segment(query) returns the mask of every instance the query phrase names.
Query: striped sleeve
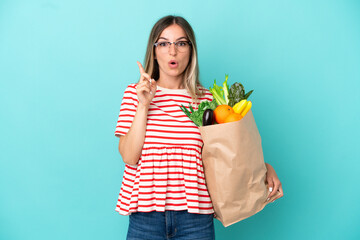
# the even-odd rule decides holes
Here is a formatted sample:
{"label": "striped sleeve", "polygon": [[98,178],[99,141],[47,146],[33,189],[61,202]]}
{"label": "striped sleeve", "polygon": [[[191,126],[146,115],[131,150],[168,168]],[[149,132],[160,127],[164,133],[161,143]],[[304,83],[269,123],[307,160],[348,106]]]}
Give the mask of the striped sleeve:
{"label": "striped sleeve", "polygon": [[115,135],[116,137],[120,137],[120,135],[125,135],[129,130],[132,124],[136,111],[138,105],[138,101],[136,91],[136,84],[130,84],[125,90],[122,101],[119,114],[117,123],[115,131]]}

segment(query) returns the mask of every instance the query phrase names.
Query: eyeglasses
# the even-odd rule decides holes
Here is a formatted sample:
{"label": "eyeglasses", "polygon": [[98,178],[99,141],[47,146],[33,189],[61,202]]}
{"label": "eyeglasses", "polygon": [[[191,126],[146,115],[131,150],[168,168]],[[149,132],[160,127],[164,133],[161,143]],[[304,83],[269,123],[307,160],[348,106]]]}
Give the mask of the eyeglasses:
{"label": "eyeglasses", "polygon": [[171,42],[161,41],[163,42],[158,42],[153,45],[159,49],[159,50],[163,52],[167,52],[170,47],[171,44],[175,44],[176,49],[180,52],[186,52],[189,48],[191,46],[191,42],[189,41],[183,41]]}

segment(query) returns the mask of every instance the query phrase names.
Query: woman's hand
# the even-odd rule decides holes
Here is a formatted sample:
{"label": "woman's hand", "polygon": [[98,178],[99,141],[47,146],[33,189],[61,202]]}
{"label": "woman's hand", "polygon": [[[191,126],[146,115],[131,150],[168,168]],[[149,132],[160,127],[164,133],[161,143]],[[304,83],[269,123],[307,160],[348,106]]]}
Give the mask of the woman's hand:
{"label": "woman's hand", "polygon": [[266,163],[267,171],[266,181],[268,184],[269,189],[270,193],[267,200],[268,201],[275,195],[279,192],[278,196],[277,196],[271,201],[273,202],[281,197],[283,197],[283,191],[281,183],[274,169],[270,164]]}
{"label": "woman's hand", "polygon": [[154,79],[151,79],[150,75],[146,73],[141,63],[137,61],[137,63],[139,67],[140,75],[140,80],[136,87],[136,90],[139,101],[141,104],[148,107],[150,103],[155,95],[156,91],[156,83]]}

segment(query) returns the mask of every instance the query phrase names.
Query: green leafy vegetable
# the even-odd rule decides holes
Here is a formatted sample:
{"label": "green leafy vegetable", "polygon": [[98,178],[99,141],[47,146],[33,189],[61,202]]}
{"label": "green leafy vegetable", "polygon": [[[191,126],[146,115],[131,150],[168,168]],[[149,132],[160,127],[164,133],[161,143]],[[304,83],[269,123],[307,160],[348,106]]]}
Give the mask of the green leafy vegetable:
{"label": "green leafy vegetable", "polygon": [[254,90],[252,90],[245,94],[245,90],[243,85],[240,83],[236,82],[230,87],[229,94],[229,100],[228,105],[232,107],[237,103],[244,99],[246,99],[250,96],[253,91]]}
{"label": "green leafy vegetable", "polygon": [[254,90],[253,90],[249,91],[249,92],[245,94],[244,98],[247,99],[251,94]]}
{"label": "green leafy vegetable", "polygon": [[201,102],[199,105],[197,110],[195,111],[191,105],[190,103],[189,105],[190,111],[183,105],[180,106],[181,110],[198,126],[202,126],[203,124],[203,115],[205,111],[205,110],[210,109],[215,110],[215,109],[217,106],[217,104],[215,100],[211,101],[213,102],[205,101]]}

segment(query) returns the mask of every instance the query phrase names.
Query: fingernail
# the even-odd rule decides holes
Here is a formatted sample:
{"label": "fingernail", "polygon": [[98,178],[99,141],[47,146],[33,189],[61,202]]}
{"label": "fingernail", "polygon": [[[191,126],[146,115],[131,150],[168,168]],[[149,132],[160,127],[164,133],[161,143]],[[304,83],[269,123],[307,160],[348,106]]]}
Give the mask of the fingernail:
{"label": "fingernail", "polygon": [[273,190],[272,186],[271,188],[270,186],[269,191],[272,192]]}
{"label": "fingernail", "polygon": [[269,198],[268,197],[266,201],[269,201],[271,199]]}

